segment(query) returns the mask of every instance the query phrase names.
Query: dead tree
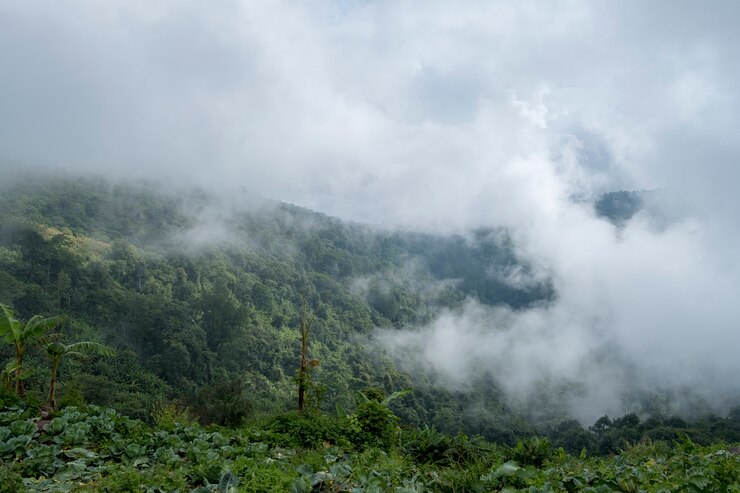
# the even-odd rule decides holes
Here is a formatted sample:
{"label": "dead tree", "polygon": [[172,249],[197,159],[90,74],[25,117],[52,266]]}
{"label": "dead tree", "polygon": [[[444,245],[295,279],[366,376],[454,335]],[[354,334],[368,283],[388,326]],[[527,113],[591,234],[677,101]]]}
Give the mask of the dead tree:
{"label": "dead tree", "polygon": [[312,312],[309,316],[307,307],[304,305],[300,323],[301,339],[300,362],[298,373],[298,413],[303,412],[305,407],[305,394],[310,385],[309,371],[310,373],[309,364],[311,369],[316,367],[320,362],[316,359],[308,360],[308,341],[310,329],[316,317]]}

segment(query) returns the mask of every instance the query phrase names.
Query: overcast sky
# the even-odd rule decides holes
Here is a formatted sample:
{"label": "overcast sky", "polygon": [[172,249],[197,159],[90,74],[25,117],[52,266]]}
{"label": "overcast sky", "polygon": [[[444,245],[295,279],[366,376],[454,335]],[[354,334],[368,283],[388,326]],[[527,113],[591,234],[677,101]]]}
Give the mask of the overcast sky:
{"label": "overcast sky", "polygon": [[[68,1],[0,0],[0,159],[24,166],[40,165],[121,173],[177,175],[222,185],[242,184],[271,196],[343,216],[380,221],[427,222],[436,216],[439,223],[498,220],[522,201],[509,195],[563,193],[547,189],[547,175],[554,172],[565,193],[582,194],[617,188],[649,188],[689,182],[693,188],[722,186],[729,193],[737,179],[738,61],[740,4],[733,2],[562,1],[558,2],[309,1],[303,2],[258,1],[72,0]],[[521,190],[522,175],[532,182]]]}
{"label": "overcast sky", "polygon": [[[739,184],[740,2],[632,1],[305,1],[70,0],[66,1],[0,0],[0,162],[19,168],[43,166],[127,176],[151,176],[232,189],[238,186],[345,218],[439,230],[460,230],[473,225],[504,225],[513,229],[524,254],[553,276],[561,298],[555,306],[513,320],[472,305],[467,313],[447,315],[428,328],[442,334],[448,326],[470,328],[454,334],[462,357],[478,347],[489,326],[526,327],[542,345],[521,344],[521,354],[536,358],[543,371],[572,377],[606,341],[616,344],[659,383],[692,384],[711,377],[723,395],[737,390],[740,340],[738,238]],[[611,189],[671,189],[682,219],[660,229],[642,216],[619,232],[573,201]],[[563,346],[558,358],[545,349]]]}

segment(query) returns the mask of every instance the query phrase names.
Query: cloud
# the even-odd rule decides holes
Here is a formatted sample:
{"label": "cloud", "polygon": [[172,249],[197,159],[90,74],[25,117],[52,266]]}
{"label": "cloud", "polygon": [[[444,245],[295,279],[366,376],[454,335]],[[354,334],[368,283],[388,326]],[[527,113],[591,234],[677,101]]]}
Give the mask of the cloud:
{"label": "cloud", "polygon": [[[559,298],[553,305],[521,313],[502,313],[471,305],[461,313],[445,313],[427,329],[443,338],[459,329],[459,353],[481,350],[497,357],[473,359],[482,364],[514,354],[534,362],[538,372],[556,378],[596,378],[589,365],[613,351],[651,385],[702,385],[717,396],[736,393],[738,330],[739,235],[735,215],[740,208],[738,118],[738,3],[722,2],[709,6],[680,2],[467,2],[388,1],[248,2],[154,1],[57,2],[52,1],[0,2],[0,160],[13,167],[52,166],[114,175],[162,178],[224,190],[240,187],[345,218],[435,231],[462,231],[478,224],[510,227],[522,256],[553,276]],[[680,219],[661,229],[641,216],[619,231],[593,216],[580,200],[610,189],[650,189],[659,187],[672,191],[662,205]],[[619,365],[610,363],[589,386],[594,393],[603,380],[616,394],[625,379]],[[438,362],[452,381],[470,369]],[[512,377],[511,393],[533,383]],[[508,343],[513,349],[508,355],[497,352]]]}
{"label": "cloud", "polygon": [[[471,301],[461,310],[445,311],[427,326],[402,331],[381,330],[377,339],[410,371],[435,372],[451,388],[461,389],[482,374],[491,374],[515,402],[523,402],[541,392],[540,383],[551,381],[553,394],[562,394],[572,407],[572,413],[588,423],[604,413],[619,414],[626,410],[628,396],[641,392],[650,396],[686,388],[717,406],[737,402],[740,391],[736,378],[740,365],[735,355],[740,339],[736,326],[740,311],[732,300],[738,291],[738,273],[729,257],[719,264],[699,225],[688,220],[658,232],[640,217],[616,238],[616,231],[592,220],[593,230],[587,231],[580,220],[563,226],[558,235],[547,234],[548,247],[540,247],[555,268],[556,302],[522,311],[487,307]],[[418,355],[416,360],[408,360],[410,354]]]}

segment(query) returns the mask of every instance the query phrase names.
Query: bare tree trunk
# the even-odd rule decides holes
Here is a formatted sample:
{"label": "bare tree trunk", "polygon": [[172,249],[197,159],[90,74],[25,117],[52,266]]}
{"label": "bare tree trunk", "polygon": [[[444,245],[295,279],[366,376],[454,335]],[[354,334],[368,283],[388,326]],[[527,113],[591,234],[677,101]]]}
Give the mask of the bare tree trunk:
{"label": "bare tree trunk", "polygon": [[50,387],[48,399],[48,404],[52,409],[56,409],[55,393],[59,363],[61,361],[54,361],[52,364]]}
{"label": "bare tree trunk", "polygon": [[298,378],[298,413],[303,412],[305,405],[306,378],[307,364],[307,343],[310,324],[306,320],[305,308],[302,316],[300,329],[301,331],[301,339],[300,362]]}
{"label": "bare tree trunk", "polygon": [[18,366],[15,371],[16,375],[16,393],[19,397],[23,397],[25,394],[25,389],[23,380],[21,378],[22,371],[23,355],[17,357]]}

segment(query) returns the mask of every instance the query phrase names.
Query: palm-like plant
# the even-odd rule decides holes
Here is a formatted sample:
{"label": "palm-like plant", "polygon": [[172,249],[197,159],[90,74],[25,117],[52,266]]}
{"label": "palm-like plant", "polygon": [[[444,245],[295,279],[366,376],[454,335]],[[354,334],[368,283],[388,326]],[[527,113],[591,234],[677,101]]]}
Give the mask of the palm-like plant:
{"label": "palm-like plant", "polygon": [[57,342],[48,342],[45,346],[45,350],[47,355],[51,361],[51,376],[48,400],[48,404],[52,409],[56,407],[55,394],[59,368],[62,360],[65,356],[82,358],[88,355],[95,355],[112,356],[116,353],[113,348],[102,344],[86,341],[68,344],[56,341]]}
{"label": "palm-like plant", "polygon": [[14,312],[4,305],[0,304],[0,335],[6,343],[14,345],[15,351],[15,359],[6,367],[5,371],[8,375],[15,373],[15,381],[16,393],[21,397],[25,394],[24,381],[32,372],[23,368],[23,361],[28,349],[33,346],[44,344],[47,340],[47,332],[60,325],[66,320],[66,316],[62,315],[45,318],[39,315],[32,316],[25,325],[18,320],[14,318]]}

